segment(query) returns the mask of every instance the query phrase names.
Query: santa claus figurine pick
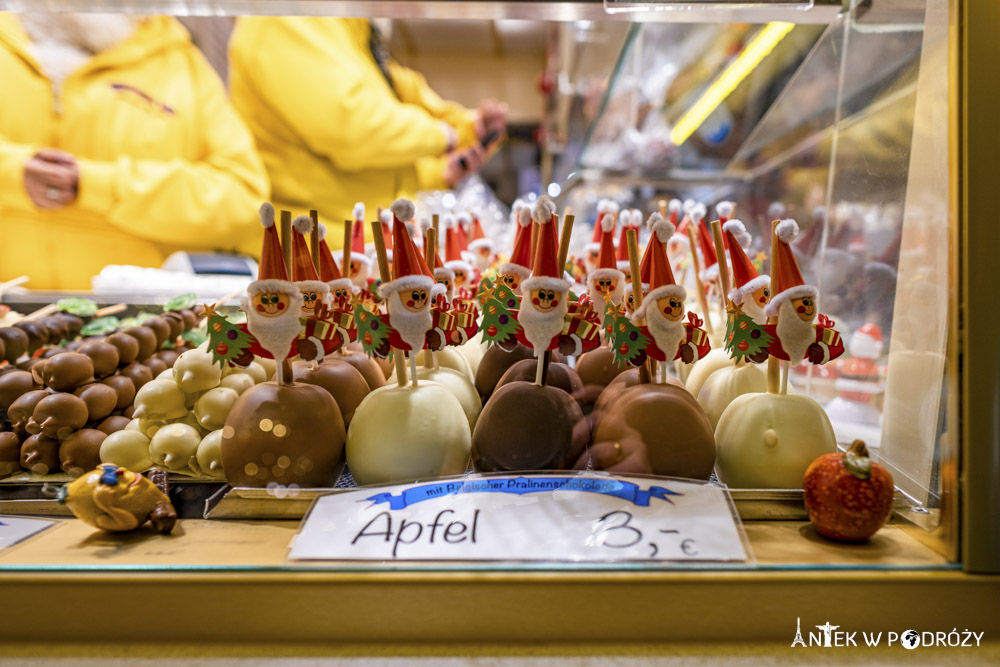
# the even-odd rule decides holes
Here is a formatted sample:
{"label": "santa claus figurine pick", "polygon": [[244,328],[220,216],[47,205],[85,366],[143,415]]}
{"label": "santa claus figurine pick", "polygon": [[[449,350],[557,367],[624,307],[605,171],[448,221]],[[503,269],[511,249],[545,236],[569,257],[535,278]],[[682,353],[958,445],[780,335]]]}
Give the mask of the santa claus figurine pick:
{"label": "santa claus figurine pick", "polygon": [[360,202],[354,205],[353,215],[354,219],[352,233],[350,263],[346,270],[342,267],[343,272],[359,289],[364,290],[368,288],[368,282],[371,261],[365,253],[364,221],[365,213],[365,205]]}
{"label": "santa claus figurine pick", "polygon": [[499,266],[497,272],[499,280],[518,296],[522,295],[521,286],[522,281],[531,275],[531,209],[526,205],[522,205],[517,214],[517,228],[510,259]]}
{"label": "santa claus figurine pick", "polygon": [[380,220],[383,236],[385,240],[386,252],[386,257],[390,271],[392,270],[393,254],[393,246],[391,228],[393,217],[391,210],[386,209],[381,211],[380,216]]}
{"label": "santa claus figurine pick", "polygon": [[597,218],[595,222],[593,236],[591,242],[585,245],[585,251],[584,260],[585,268],[588,274],[597,267],[598,255],[600,251],[601,237],[604,228],[603,225],[606,218],[611,220],[611,230],[613,235],[615,226],[617,222],[617,216],[620,209],[618,204],[612,200],[608,199],[603,199],[598,202],[597,207]]}
{"label": "santa claus figurine pick", "polygon": [[620,214],[621,228],[618,245],[616,251],[616,268],[628,277],[628,273],[630,269],[628,254],[627,234],[629,229],[636,229],[638,235],[638,230],[642,225],[642,213],[637,209],[627,209]]}
{"label": "santa claus figurine pick", "polygon": [[532,220],[539,224],[538,242],[531,274],[520,286],[524,295],[518,317],[525,337],[532,347],[536,357],[558,345],[558,336],[562,333],[568,308],[568,294],[572,283],[562,278],[558,265],[558,240],[554,217],[556,207],[550,200],[540,199],[532,212]]}
{"label": "santa claus figurine pick", "polygon": [[784,219],[775,227],[776,245],[772,250],[772,255],[774,283],[772,287],[773,295],[765,309],[766,316],[778,318],[775,330],[783,349],[792,365],[796,364],[808,355],[812,363],[822,363],[830,358],[829,346],[822,339],[822,333],[814,323],[818,315],[817,304],[818,291],[815,287],[805,284],[790,245],[799,233],[798,223],[791,219]]}
{"label": "santa claus figurine pick", "polygon": [[[454,227],[448,226],[445,230],[445,258],[444,267],[453,272],[452,285],[456,294],[463,289],[469,289],[473,278],[473,267],[466,259],[465,245],[461,236]],[[476,227],[473,227],[473,234],[476,234]],[[474,224],[478,224],[478,220],[473,220]]]}
{"label": "santa claus figurine pick", "polygon": [[[454,282],[455,276],[454,272],[443,263],[437,245],[433,249],[434,263],[432,270],[435,281],[439,284],[444,286],[444,290],[443,294],[448,302],[452,301],[454,294]],[[455,217],[447,213],[443,218],[442,222],[446,229],[450,230],[458,224]],[[427,230],[424,230],[424,239],[425,245],[429,239],[427,234]]]}
{"label": "santa claus figurine pick", "polygon": [[[472,229],[469,238],[468,249],[477,270],[482,273],[488,270],[493,260],[494,246],[493,242],[485,235],[478,214],[473,219]],[[469,275],[471,279],[471,271]]]}
{"label": "santa claus figurine pick", "polygon": [[728,242],[729,255],[732,268],[733,286],[728,296],[735,305],[741,306],[743,312],[758,324],[765,325],[767,317],[763,311],[770,299],[770,275],[759,275],[743,248],[750,246],[751,238],[742,221],[733,219],[724,223],[723,230]]}
{"label": "santa claus figurine pick", "polygon": [[[592,301],[600,307],[608,301],[617,306],[621,305],[624,297],[625,283],[625,275],[616,263],[616,254],[613,238],[615,224],[612,216],[602,216],[600,224],[602,231],[599,252],[596,267],[587,276],[588,293]],[[621,214],[623,226],[626,222],[626,213],[631,221],[631,214],[627,211]]]}
{"label": "santa claus figurine pick", "polygon": [[354,285],[350,279],[343,276],[326,241],[326,226],[320,223],[318,233],[321,244],[319,277],[329,288],[332,302],[336,302],[344,298],[350,298],[352,294],[360,293],[360,289]]}
{"label": "santa claus figurine pick", "polygon": [[264,232],[258,278],[247,286],[248,298],[243,300],[241,306],[247,316],[247,328],[262,348],[271,354],[276,362],[278,384],[292,380],[283,376],[282,363],[287,357],[293,343],[298,337],[300,329],[299,318],[304,304],[299,286],[289,280],[280,244],[279,232],[275,226],[273,205],[266,202],[261,205],[259,213]]}
{"label": "santa claus figurine pick", "polygon": [[301,215],[292,220],[293,233],[291,257],[292,261],[292,279],[299,288],[303,299],[303,304],[301,310],[301,317],[312,317],[321,315],[324,308],[330,305],[330,287],[320,277],[312,260],[311,254],[305,240],[306,236],[312,234],[313,222],[309,216]]}

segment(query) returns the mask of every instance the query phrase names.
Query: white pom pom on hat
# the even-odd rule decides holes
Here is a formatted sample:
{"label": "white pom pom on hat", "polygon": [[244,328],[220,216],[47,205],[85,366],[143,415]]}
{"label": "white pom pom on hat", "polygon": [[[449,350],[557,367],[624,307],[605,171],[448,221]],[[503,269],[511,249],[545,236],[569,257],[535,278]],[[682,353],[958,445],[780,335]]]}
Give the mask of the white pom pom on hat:
{"label": "white pom pom on hat", "polygon": [[447,213],[442,216],[441,220],[442,228],[447,229],[455,226],[457,220],[456,216],[450,213]]}
{"label": "white pom pom on hat", "polygon": [[767,212],[767,216],[772,219],[778,219],[785,215],[786,210],[785,206],[780,202],[773,202],[768,208]]}
{"label": "white pom pom on hat", "polygon": [[415,212],[415,205],[410,199],[401,198],[396,200],[391,204],[390,208],[396,219],[405,222],[413,219]]}
{"label": "white pom pom on hat", "polygon": [[682,209],[682,204],[681,200],[675,198],[670,200],[668,204],[668,212],[674,212],[679,213]]}
{"label": "white pom pom on hat", "polygon": [[392,223],[392,212],[384,208],[381,213],[380,219],[382,223],[388,225]]}
{"label": "white pom pom on hat", "polygon": [[664,219],[662,215],[658,212],[653,212],[649,217],[646,222],[647,229],[651,230],[652,232],[653,226],[656,222]]}
{"label": "white pom pom on hat", "polygon": [[353,214],[354,220],[364,220],[365,214],[365,205],[361,202],[357,202],[353,208]]}
{"label": "white pom pom on hat", "polygon": [[737,219],[733,219],[726,222],[723,226],[723,231],[730,233],[737,241],[744,250],[749,247],[752,241],[752,237],[746,229],[744,223]]}
{"label": "white pom pom on hat", "polygon": [[261,224],[265,228],[271,228],[275,223],[275,211],[273,205],[269,202],[263,202],[259,209],[259,216]]}
{"label": "white pom pom on hat", "polygon": [[467,212],[462,211],[458,213],[455,217],[456,220],[464,225],[471,224],[472,220],[472,216]]}
{"label": "white pom pom on hat", "polygon": [[543,198],[538,200],[532,212],[532,220],[541,224],[549,223],[555,212],[555,204],[550,200]]}
{"label": "white pom pom on hat", "polygon": [[790,243],[798,236],[799,228],[796,221],[792,219],[784,219],[775,227],[775,233],[778,239],[785,244]]}
{"label": "white pom pom on hat", "polygon": [[690,214],[691,219],[699,222],[704,219],[704,218],[707,213],[707,209],[704,204],[700,203],[696,203],[691,209]]}
{"label": "white pom pom on hat", "polygon": [[[601,225],[602,231],[607,232],[613,232],[615,225],[615,221],[612,215],[605,215],[601,217]],[[622,220],[623,226],[626,222],[625,213],[622,213]]]}
{"label": "white pom pom on hat", "polygon": [[300,215],[293,218],[292,225],[293,229],[298,233],[303,235],[310,234],[313,228],[313,223],[311,217],[304,215]]}
{"label": "white pom pom on hat", "polygon": [[716,206],[716,211],[720,217],[730,218],[734,211],[735,206],[734,202],[728,201],[720,201]]}
{"label": "white pom pom on hat", "polygon": [[321,241],[325,240],[327,232],[326,226],[320,222],[318,225],[318,239]]}
{"label": "white pom pom on hat", "polygon": [[527,227],[531,225],[531,221],[532,217],[530,208],[526,205],[518,210],[517,217],[517,221],[519,225],[523,227]]}
{"label": "white pom pom on hat", "polygon": [[651,230],[656,236],[661,243],[667,243],[674,234],[675,230],[675,225],[669,221],[665,220],[661,218],[651,224]]}

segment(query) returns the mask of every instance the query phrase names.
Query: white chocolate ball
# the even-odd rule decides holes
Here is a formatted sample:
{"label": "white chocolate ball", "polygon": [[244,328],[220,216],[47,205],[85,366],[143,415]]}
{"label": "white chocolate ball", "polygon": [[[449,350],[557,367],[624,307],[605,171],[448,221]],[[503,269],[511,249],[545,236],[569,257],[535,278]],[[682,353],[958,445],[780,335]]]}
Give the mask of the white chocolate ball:
{"label": "white chocolate ball", "polygon": [[347,435],[346,454],[348,464],[356,481],[362,485],[409,481],[464,473],[467,468],[471,447],[471,435],[467,419],[458,400],[442,385],[425,381],[416,388],[411,386],[387,385],[370,393],[357,408]]}
{"label": "white chocolate ball", "polygon": [[738,396],[750,393],[763,393],[767,391],[767,378],[765,368],[755,364],[743,364],[739,366],[730,366],[719,369],[710,375],[702,386],[697,398],[710,422],[713,429],[718,425],[718,421],[726,407]]}
{"label": "white chocolate ball", "polygon": [[248,368],[248,369],[253,369],[255,363],[264,373],[263,379],[257,380],[259,371],[252,372],[258,384],[265,381],[271,380],[275,376],[276,370],[276,364],[274,360],[262,357],[255,357]]}
{"label": "white chocolate ball", "polygon": [[185,406],[185,398],[184,393],[178,385],[171,380],[164,379],[162,380],[153,380],[144,384],[136,394],[134,401],[135,408],[133,416],[143,420],[163,420],[179,418],[187,414],[188,410]]}
{"label": "white chocolate ball", "polygon": [[216,478],[225,479],[225,474],[223,469],[221,448],[222,438],[222,429],[211,432],[202,439],[198,447],[196,454],[196,459],[202,474]]}
{"label": "white chocolate ball", "polygon": [[721,368],[734,365],[733,361],[724,349],[717,347],[713,347],[705,357],[695,362],[691,365],[691,369],[685,381],[685,386],[693,396],[698,396],[700,390],[704,383],[712,373]]}
{"label": "white chocolate ball", "polygon": [[180,470],[190,465],[190,461],[195,455],[202,438],[201,434],[193,427],[187,424],[179,423],[173,423],[160,428],[152,438],[150,442],[149,451],[154,464],[173,470]]}
{"label": "white chocolate ball", "polygon": [[734,488],[772,488],[797,489],[802,488],[806,468],[820,455],[836,452],[836,439],[831,423],[822,408],[815,400],[806,396],[763,393],[741,395],[734,399],[722,414],[716,429],[717,454],[716,471],[721,481]]}
{"label": "white chocolate ball", "polygon": [[173,371],[172,366],[171,368],[167,368],[157,375],[154,379],[159,380],[164,379],[162,380],[167,380],[174,381]]}
{"label": "white chocolate ball", "polygon": [[207,390],[218,386],[222,376],[222,368],[213,362],[212,354],[205,349],[199,347],[182,353],[174,362],[173,371],[175,381],[184,393],[189,394]]}
{"label": "white chocolate ball", "polygon": [[474,429],[477,420],[482,408],[482,401],[473,383],[462,373],[453,369],[443,367],[438,369],[426,368],[418,368],[418,377],[420,382],[427,381],[435,382],[442,385],[458,399],[469,423],[470,431]]}
{"label": "white chocolate ball", "polygon": [[108,463],[123,467],[134,472],[142,472],[152,467],[153,463],[149,454],[150,439],[139,431],[126,429],[108,435],[101,444],[99,454],[102,463]]}
{"label": "white chocolate ball", "polygon": [[235,390],[224,387],[217,387],[205,393],[197,402],[194,407],[194,414],[200,426],[210,431],[222,428],[225,424],[226,420],[233,405],[238,399],[239,395]]}
{"label": "white chocolate ball", "polygon": [[140,419],[132,421],[137,421],[136,430],[144,435],[148,438],[152,438],[159,429],[168,424],[168,422],[164,420],[152,420]]}
{"label": "white chocolate ball", "polygon": [[[450,368],[463,373],[473,382],[475,378],[470,367],[464,356],[453,347],[447,347],[442,350],[436,352],[436,355],[439,367]],[[433,367],[433,363],[429,357],[429,353],[425,350],[421,350],[417,357],[417,366]]]}
{"label": "white chocolate ball", "polygon": [[123,430],[131,430],[139,432],[143,432],[141,428],[141,420],[137,418],[132,418]]}
{"label": "white chocolate ball", "polygon": [[463,344],[456,348],[465,359],[469,366],[471,377],[475,378],[480,363],[485,353],[488,348],[482,337],[477,335]]}
{"label": "white chocolate ball", "polygon": [[223,378],[220,383],[220,387],[228,388],[234,390],[237,394],[241,394],[248,389],[256,384],[254,377],[247,372],[240,371],[231,373]]}

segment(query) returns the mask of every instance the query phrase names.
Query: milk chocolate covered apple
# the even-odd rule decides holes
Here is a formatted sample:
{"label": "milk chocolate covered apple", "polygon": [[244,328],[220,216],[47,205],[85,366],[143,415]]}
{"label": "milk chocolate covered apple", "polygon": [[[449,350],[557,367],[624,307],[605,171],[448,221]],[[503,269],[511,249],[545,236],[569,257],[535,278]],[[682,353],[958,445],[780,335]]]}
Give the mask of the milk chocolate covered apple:
{"label": "milk chocolate covered apple", "polygon": [[0,375],[0,409],[5,410],[20,396],[29,391],[39,388],[32,378],[32,374],[28,372],[20,370],[13,370]]}
{"label": "milk chocolate covered apple", "polygon": [[17,472],[20,468],[20,458],[21,442],[19,437],[14,433],[10,431],[0,432],[0,477],[6,476]]}
{"label": "milk chocolate covered apple", "polygon": [[163,360],[156,356],[153,356],[143,362],[149,369],[154,378],[169,369],[167,365]]}
{"label": "milk chocolate covered apple", "polygon": [[[600,393],[594,407],[594,413],[598,413],[612,409],[615,402],[624,390],[639,384],[639,370],[634,368],[625,371],[618,376]],[[667,375],[664,384],[682,388],[685,386],[675,377]],[[645,386],[657,386],[652,383]]]}
{"label": "milk chocolate covered apple", "polygon": [[328,391],[335,400],[340,410],[346,428],[350,427],[351,421],[358,406],[370,392],[369,385],[355,366],[340,361],[333,357],[313,369],[310,362],[297,361],[292,366],[293,380],[319,386]]}
{"label": "milk chocolate covered apple", "polygon": [[74,477],[82,475],[85,471],[93,469],[101,463],[100,454],[101,444],[107,436],[104,432],[94,429],[80,429],[61,442],[58,453],[61,470]]}
{"label": "milk chocolate covered apple", "polygon": [[[578,374],[566,364],[557,362],[549,362],[544,384],[561,389],[575,398],[579,395],[583,388],[583,384]],[[520,381],[533,382],[535,378],[537,369],[537,360],[529,359],[517,362],[507,370],[496,385],[496,390],[510,383]]]}
{"label": "milk chocolate covered apple", "polygon": [[497,346],[492,347],[485,352],[479,366],[474,383],[483,401],[487,401],[492,394],[503,375],[509,368],[519,361],[527,359],[534,359],[533,351],[529,347],[519,344],[508,352]]}
{"label": "milk chocolate covered apple", "polygon": [[58,439],[65,438],[86,424],[88,417],[87,407],[82,399],[72,394],[64,393],[55,393],[40,400],[36,405],[32,415],[25,427],[25,431],[34,435],[41,433],[49,438]]}
{"label": "milk chocolate covered apple", "polygon": [[25,439],[21,445],[20,454],[20,463],[21,467],[37,475],[45,475],[59,470],[60,463],[58,458],[59,440],[40,434],[35,434]]}
{"label": "milk chocolate covered apple", "polygon": [[686,390],[670,385],[639,384],[624,390],[611,408],[597,415],[593,438],[598,442],[619,442],[628,438],[637,438],[645,444],[649,460],[654,474],[699,479],[709,479],[715,462],[715,440],[710,424],[699,404]]}
{"label": "milk chocolate covered apple", "polygon": [[113,464],[138,472],[145,471],[154,465],[149,452],[150,438],[138,430],[124,429],[108,435],[101,444],[99,454],[102,462]]}
{"label": "milk chocolate covered apple", "polygon": [[604,387],[611,383],[616,377],[627,370],[627,366],[619,366],[614,363],[614,353],[608,346],[601,346],[578,357],[575,369],[584,386],[595,386]]}
{"label": "milk chocolate covered apple", "polygon": [[5,348],[5,356],[2,358],[11,363],[15,363],[19,357],[26,354],[29,342],[28,335],[21,329],[14,327],[5,327],[0,329],[0,341],[3,341]]}
{"label": "milk chocolate covered apple", "polygon": [[39,323],[43,324],[49,330],[49,339],[54,344],[59,341],[71,339],[69,328],[65,320],[56,316],[38,318]]}
{"label": "milk chocolate covered apple", "polygon": [[335,359],[353,365],[362,375],[369,386],[370,391],[385,385],[386,377],[376,361],[366,355],[358,353],[346,354],[333,357]]}
{"label": "milk chocolate covered apple", "polygon": [[590,443],[590,428],[579,406],[571,396],[561,389],[524,382],[513,382],[497,389],[484,407],[473,435],[472,456],[475,469],[480,472],[558,469],[570,468]]}

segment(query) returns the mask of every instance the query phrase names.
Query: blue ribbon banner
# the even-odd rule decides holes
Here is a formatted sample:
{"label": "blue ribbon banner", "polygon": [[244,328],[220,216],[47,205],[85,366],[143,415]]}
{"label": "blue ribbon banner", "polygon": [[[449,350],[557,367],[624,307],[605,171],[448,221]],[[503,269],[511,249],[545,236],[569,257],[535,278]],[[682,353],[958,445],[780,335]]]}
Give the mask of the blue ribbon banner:
{"label": "blue ribbon banner", "polygon": [[556,491],[560,490],[588,492],[617,497],[631,502],[637,506],[649,506],[651,498],[658,498],[672,504],[671,496],[685,495],[656,485],[644,489],[633,483],[609,479],[570,477],[549,477],[535,478],[517,477],[513,478],[488,478],[446,482],[424,485],[410,488],[397,495],[390,493],[380,493],[365,499],[377,504],[388,503],[391,510],[399,510],[420,502],[448,495],[457,495],[477,493],[507,493],[521,495],[529,493]]}

